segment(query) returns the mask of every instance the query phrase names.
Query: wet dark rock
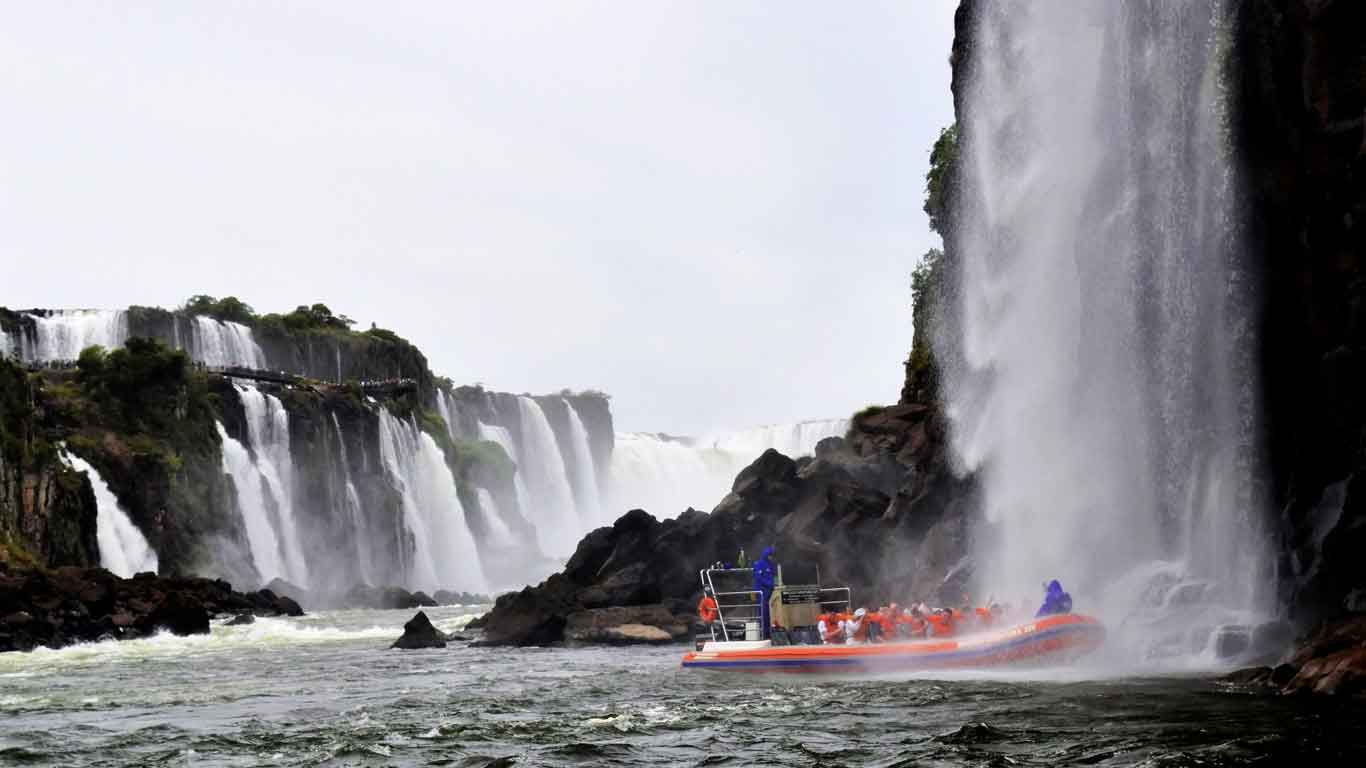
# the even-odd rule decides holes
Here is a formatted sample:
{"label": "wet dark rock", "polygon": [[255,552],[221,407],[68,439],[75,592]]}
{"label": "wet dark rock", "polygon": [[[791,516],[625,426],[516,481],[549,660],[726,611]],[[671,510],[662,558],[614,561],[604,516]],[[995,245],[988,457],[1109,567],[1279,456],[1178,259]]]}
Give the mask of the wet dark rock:
{"label": "wet dark rock", "polygon": [[249,613],[242,613],[233,617],[224,623],[225,626],[242,626],[254,624],[256,619],[254,615]]}
{"label": "wet dark rock", "polygon": [[160,629],[164,629],[178,635],[209,634],[209,614],[201,601],[195,597],[181,592],[172,592],[165,597],[150,614],[139,623],[139,628],[149,633]]}
{"label": "wet dark rock", "polygon": [[405,624],[403,635],[390,646],[395,649],[445,648],[447,644],[447,637],[430,622],[425,612],[420,611]]}
{"label": "wet dark rock", "polygon": [[[910,405],[881,409],[868,430],[856,421],[847,438],[822,440],[818,458],[798,463],[774,450],[766,451],[737,475],[730,492],[710,514],[690,509],[673,519],[661,521],[639,508],[584,536],[563,570],[537,586],[499,596],[492,611],[479,623],[485,645],[535,645],[622,642],[609,628],[630,624],[653,627],[677,641],[687,640],[700,590],[697,570],[715,561],[732,562],[742,547],[753,557],[772,544],[789,578],[813,578],[817,568],[825,583],[847,585],[870,601],[934,598],[945,586],[958,591],[972,573],[967,554],[972,506],[967,484],[954,478],[938,455],[943,449],[942,430],[924,431],[935,418],[926,406]],[[617,609],[641,613],[603,618]]]}
{"label": "wet dark rock", "polygon": [[411,600],[414,605],[422,607],[436,607],[438,604],[436,600],[422,591],[418,591],[411,594]]}
{"label": "wet dark rock", "polygon": [[950,733],[936,736],[935,741],[948,744],[959,744],[964,745],[989,743],[1001,741],[1009,738],[1009,734],[988,724],[979,722],[965,725]]}
{"label": "wet dark rock", "polygon": [[475,605],[492,603],[492,599],[486,595],[464,592],[456,592],[448,590],[438,590],[431,595],[438,605]]}
{"label": "wet dark rock", "polygon": [[250,613],[261,615],[301,615],[298,603],[265,590],[246,594],[235,592],[227,582],[213,579],[163,577],[148,573],[124,580],[101,568],[65,568],[50,570],[0,571],[0,595],[12,609],[0,619],[0,651],[31,649],[38,646],[58,647],[77,642],[91,642],[107,637],[126,639],[168,631],[180,635],[208,633],[210,616]]}

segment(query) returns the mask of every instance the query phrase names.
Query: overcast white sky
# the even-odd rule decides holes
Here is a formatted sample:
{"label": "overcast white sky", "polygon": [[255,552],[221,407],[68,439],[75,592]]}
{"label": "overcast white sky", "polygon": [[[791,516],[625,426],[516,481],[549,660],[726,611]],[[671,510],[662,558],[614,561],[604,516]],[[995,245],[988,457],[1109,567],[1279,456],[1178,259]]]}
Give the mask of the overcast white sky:
{"label": "overcast white sky", "polygon": [[422,346],[438,374],[514,392],[596,388],[611,392],[619,429],[683,433],[845,415],[866,404],[895,401],[911,336],[908,275],[919,255],[936,243],[921,212],[928,148],[952,115],[947,59],[956,0],[842,3],[744,2],[356,3],[331,1],[281,3],[8,3],[0,29],[0,305],[117,307],[132,304],[176,305],[192,294],[236,295],[265,312],[323,300],[335,310],[394,330]]}

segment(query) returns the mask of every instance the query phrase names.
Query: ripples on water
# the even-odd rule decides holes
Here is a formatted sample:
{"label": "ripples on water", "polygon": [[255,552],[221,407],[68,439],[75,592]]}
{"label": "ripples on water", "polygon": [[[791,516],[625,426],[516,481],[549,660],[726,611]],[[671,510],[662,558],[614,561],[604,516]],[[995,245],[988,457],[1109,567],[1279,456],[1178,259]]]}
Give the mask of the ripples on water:
{"label": "ripples on water", "polygon": [[[211,636],[111,643],[0,657],[0,765],[184,766],[331,765],[772,765],[776,766],[1071,765],[1204,766],[1301,763],[1366,765],[1366,705],[1269,697],[1197,679],[1130,679],[1095,682],[964,679],[855,680],[790,676],[745,676],[681,671],[676,664],[682,649],[485,650],[454,646],[445,650],[398,652],[385,649],[411,612],[324,613],[296,620],[264,619],[248,627],[215,627]],[[452,631],[469,619],[458,608],[429,611],[436,624]]]}

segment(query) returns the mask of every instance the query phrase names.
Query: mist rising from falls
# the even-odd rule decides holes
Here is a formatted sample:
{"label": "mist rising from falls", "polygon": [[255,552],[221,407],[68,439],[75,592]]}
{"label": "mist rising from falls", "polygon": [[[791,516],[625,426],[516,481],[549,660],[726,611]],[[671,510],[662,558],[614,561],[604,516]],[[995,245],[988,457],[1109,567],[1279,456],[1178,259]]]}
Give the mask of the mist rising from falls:
{"label": "mist rising from falls", "polygon": [[615,438],[610,474],[611,484],[609,495],[613,509],[619,514],[632,508],[643,508],[662,518],[673,518],[690,507],[709,510],[728,494],[737,474],[771,447],[792,458],[811,455],[820,439],[845,435],[849,422],[845,419],[832,419],[763,427],[713,434],[703,438],[676,437],[646,433],[618,433]]}
{"label": "mist rising from falls", "polygon": [[[939,339],[956,452],[983,481],[987,518],[996,525],[978,546],[978,580],[986,591],[1033,594],[1043,579],[1061,578],[1083,610],[1101,612],[1124,601],[1100,596],[1142,572],[1176,590],[1183,583],[1204,583],[1201,601],[1211,613],[1248,609],[1265,595],[1269,561],[1263,538],[1256,445],[1253,290],[1241,261],[1236,175],[1230,159],[1225,83],[1228,33],[1221,3],[1015,2],[981,3],[961,131],[961,186],[956,219],[957,303],[948,309],[961,335]],[[1158,588],[1149,608],[1167,599]]]}
{"label": "mist rising from falls", "polygon": [[158,558],[146,539],[119,503],[115,495],[94,467],[79,457],[63,452],[62,460],[75,471],[85,473],[92,487],[97,504],[97,539],[101,567],[120,577],[129,578],[140,572],[158,572]]}

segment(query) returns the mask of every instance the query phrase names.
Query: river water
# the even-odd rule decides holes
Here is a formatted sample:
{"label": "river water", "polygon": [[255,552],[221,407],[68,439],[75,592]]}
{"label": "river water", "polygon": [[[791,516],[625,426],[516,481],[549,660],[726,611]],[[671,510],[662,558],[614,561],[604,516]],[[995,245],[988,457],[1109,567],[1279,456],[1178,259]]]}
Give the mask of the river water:
{"label": "river water", "polygon": [[[679,648],[619,649],[477,649],[458,644],[442,651],[387,651],[412,611],[347,611],[289,619],[262,619],[247,627],[214,626],[210,636],[114,642],[23,654],[0,654],[0,765],[52,766],[573,765],[1114,765],[1205,766],[1302,762],[1366,765],[1366,704],[1285,698],[1254,693],[1196,677],[1093,680],[995,679],[846,679],[797,676],[735,676],[678,669]],[[449,607],[428,611],[435,624],[449,631],[462,627],[478,609]]]}

